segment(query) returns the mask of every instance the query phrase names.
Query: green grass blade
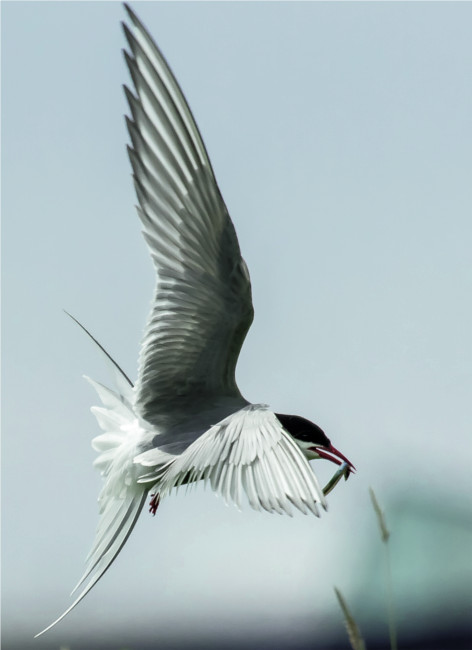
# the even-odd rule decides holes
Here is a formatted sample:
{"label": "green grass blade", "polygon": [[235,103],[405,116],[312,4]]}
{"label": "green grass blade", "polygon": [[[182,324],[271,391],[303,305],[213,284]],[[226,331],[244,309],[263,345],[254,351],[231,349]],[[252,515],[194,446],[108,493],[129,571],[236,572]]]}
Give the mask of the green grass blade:
{"label": "green grass blade", "polygon": [[339,590],[334,586],[334,590],[343,613],[350,643],[353,650],[366,650],[365,644],[355,620],[350,611],[344,598]]}
{"label": "green grass blade", "polygon": [[373,489],[370,486],[369,491],[374,510],[376,514],[381,534],[381,538],[384,543],[387,543],[390,536],[390,533],[387,528],[385,519],[384,514],[380,507]]}
{"label": "green grass blade", "polygon": [[390,532],[387,527],[384,514],[379,504],[373,489],[369,488],[370,497],[378,522],[382,541],[384,545],[385,553],[385,567],[386,579],[387,601],[387,613],[388,619],[389,635],[391,650],[397,650],[397,639],[394,610],[393,587],[390,556],[389,545]]}

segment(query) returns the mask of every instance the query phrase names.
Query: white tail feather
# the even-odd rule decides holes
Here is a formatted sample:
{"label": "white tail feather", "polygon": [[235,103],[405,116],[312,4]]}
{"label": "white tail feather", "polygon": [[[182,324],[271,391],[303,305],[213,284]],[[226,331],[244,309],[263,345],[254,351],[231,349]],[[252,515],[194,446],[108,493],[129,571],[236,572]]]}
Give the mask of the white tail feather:
{"label": "white tail feather", "polygon": [[128,538],[138,518],[146,498],[147,486],[137,483],[137,467],[133,461],[139,450],[138,443],[145,432],[131,407],[132,401],[132,387],[123,381],[116,392],[86,377],[96,390],[104,407],[93,407],[92,411],[96,416],[103,433],[93,439],[92,445],[99,455],[95,462],[104,477],[104,484],[99,496],[100,518],[92,548],[87,559],[86,570],[73,592],[88,579],[87,584],[73,603],[61,616],[36,636],[40,636],[59,622],[77,605],[110,567]]}

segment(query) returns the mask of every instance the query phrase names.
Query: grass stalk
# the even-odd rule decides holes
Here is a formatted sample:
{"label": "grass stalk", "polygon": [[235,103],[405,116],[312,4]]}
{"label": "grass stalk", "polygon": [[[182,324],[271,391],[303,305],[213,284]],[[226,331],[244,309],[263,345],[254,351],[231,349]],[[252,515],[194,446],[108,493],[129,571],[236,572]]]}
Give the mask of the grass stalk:
{"label": "grass stalk", "polygon": [[385,576],[387,596],[387,613],[390,644],[391,650],[398,650],[394,608],[393,587],[389,543],[390,533],[387,527],[384,514],[378,502],[373,489],[369,488],[370,496],[375,513],[377,517],[382,542],[384,546],[385,556]]}
{"label": "grass stalk", "polygon": [[350,643],[353,650],[366,650],[366,647],[358,626],[348,607],[348,606],[341,592],[335,587],[334,588],[335,593],[343,613],[346,627]]}

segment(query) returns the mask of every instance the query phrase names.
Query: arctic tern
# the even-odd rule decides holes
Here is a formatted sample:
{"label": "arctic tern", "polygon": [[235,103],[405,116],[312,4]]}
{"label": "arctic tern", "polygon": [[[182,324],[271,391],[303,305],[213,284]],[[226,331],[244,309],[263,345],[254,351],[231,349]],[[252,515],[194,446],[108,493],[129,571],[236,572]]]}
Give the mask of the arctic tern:
{"label": "arctic tern", "polygon": [[227,500],[241,506],[243,492],[254,509],[290,515],[293,508],[319,516],[319,506],[326,509],[326,498],[308,461],[323,458],[342,466],[326,493],[343,474],[346,479],[355,468],[332,444],[321,428],[301,416],[274,413],[267,405],[250,403],[243,397],[234,379],[238,355],[253,318],[250,277],[240,251],[235,230],[218,187],[205,146],[184,95],[158,47],[133,11],[125,5],[130,25],[122,23],[130,51],[124,53],[135,91],[125,89],[131,115],[126,121],[132,145],[128,148],[138,202],[137,210],[157,274],[157,285],[140,352],[138,378],[135,386],[97,341],[79,324],[105,353],[115,373],[114,391],[90,379],[103,405],[92,409],[103,432],[91,442],[98,455],[95,463],[105,480],[99,498],[100,519],[84,574],[75,589],[86,584],[72,605],[40,634],[54,626],[76,606],[108,569],[127,540],[149,495],[151,512],[155,514],[161,500],[175,487],[203,480]]}

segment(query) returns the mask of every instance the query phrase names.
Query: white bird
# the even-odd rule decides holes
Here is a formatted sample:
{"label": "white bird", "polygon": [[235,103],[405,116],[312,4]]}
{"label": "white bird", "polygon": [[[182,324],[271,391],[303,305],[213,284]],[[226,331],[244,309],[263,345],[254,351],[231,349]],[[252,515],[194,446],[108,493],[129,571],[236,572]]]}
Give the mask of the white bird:
{"label": "white bird", "polygon": [[128,148],[139,205],[137,209],[158,277],[153,306],[145,330],[139,361],[139,371],[136,387],[98,343],[115,368],[115,391],[89,379],[104,406],[91,408],[103,432],[91,442],[99,455],[95,462],[105,480],[99,497],[100,519],[84,574],[75,589],[86,583],[75,601],[60,617],[39,634],[46,632],[69,613],[99,580],[118,555],[136,523],[147,496],[151,494],[150,510],[154,515],[161,499],[177,486],[202,480],[210,482],[212,489],[240,507],[243,492],[254,509],[291,515],[293,506],[304,513],[319,515],[318,505],[326,509],[325,496],[308,462],[322,457],[341,465],[345,478],[355,467],[333,447],[322,429],[302,417],[275,413],[265,404],[251,404],[241,395],[234,376],[238,355],[253,318],[249,272],[241,256],[236,233],[217,184],[202,138],[178,83],[153,40],[132,10],[126,6],[131,26],[123,25],[130,51],[124,53],[136,94],[125,88],[131,114],[127,124],[132,146]]}

